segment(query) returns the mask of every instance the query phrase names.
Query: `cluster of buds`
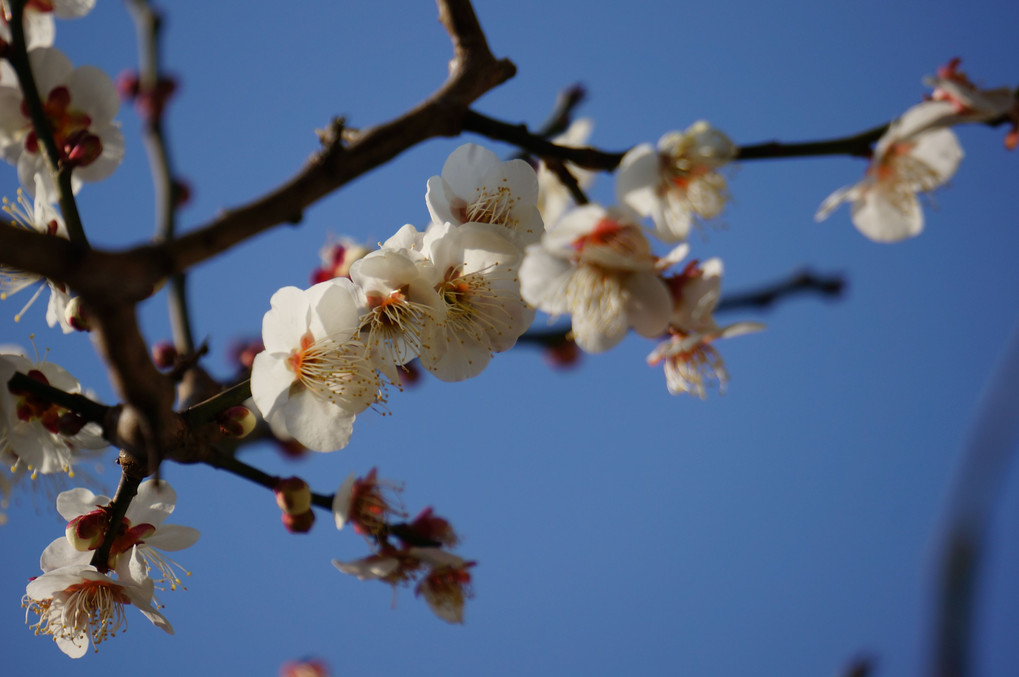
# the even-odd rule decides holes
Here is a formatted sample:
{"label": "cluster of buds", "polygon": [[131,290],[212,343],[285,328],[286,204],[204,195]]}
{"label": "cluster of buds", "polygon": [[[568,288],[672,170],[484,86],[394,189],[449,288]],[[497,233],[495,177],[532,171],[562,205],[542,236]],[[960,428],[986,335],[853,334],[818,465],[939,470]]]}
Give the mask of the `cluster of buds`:
{"label": "cluster of buds", "polygon": [[[362,580],[379,580],[395,587],[416,581],[415,594],[424,598],[435,615],[451,623],[463,623],[464,601],[472,596],[470,569],[476,564],[446,550],[461,542],[450,523],[427,507],[409,522],[392,522],[393,518],[405,518],[406,514],[397,503],[400,486],[378,478],[374,467],[365,477],[357,478],[352,474],[342,483],[334,497],[333,514],[338,530],[349,524],[357,533],[364,535],[377,550],[367,557],[347,562],[332,560],[338,570]],[[399,547],[391,541],[391,537],[399,541]]]}

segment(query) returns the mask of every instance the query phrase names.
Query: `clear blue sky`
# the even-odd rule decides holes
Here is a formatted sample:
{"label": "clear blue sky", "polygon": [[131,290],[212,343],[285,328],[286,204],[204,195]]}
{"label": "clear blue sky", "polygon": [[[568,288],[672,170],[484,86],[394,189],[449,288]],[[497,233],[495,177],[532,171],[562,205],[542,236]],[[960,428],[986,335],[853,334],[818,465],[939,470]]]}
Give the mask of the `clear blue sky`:
{"label": "clear blue sky", "polygon": [[[275,673],[284,660],[319,655],[341,674],[833,675],[855,654],[876,656],[880,675],[923,674],[938,530],[975,404],[1017,319],[1019,234],[1015,203],[1019,155],[1002,149],[1003,130],[958,129],[966,154],[957,176],[925,206],[927,231],[896,246],[870,243],[852,227],[846,207],[818,225],[813,212],[830,191],[861,178],[864,162],[843,158],[745,163],[730,171],[732,199],[720,229],[692,238],[693,256],[724,258],[726,290],[742,290],[807,267],[848,276],[848,294],[838,303],[793,299],[767,313],[724,316],[768,323],[768,331],[720,344],[732,378],[728,394],[704,401],[667,395],[663,375],[643,362],[653,343],[636,337],[566,373],[553,371],[530,349],[499,355],[481,377],[460,385],[430,381],[390,399],[391,416],[361,415],[349,449],[288,465],[269,447],[245,454],[268,472],[304,475],[318,492],[332,492],[348,472],[370,470],[406,483],[405,503],[412,512],[431,504],[465,535],[462,554],[479,562],[463,628],[439,622],[409,590],[400,590],[393,610],[389,587],[341,576],[328,562],[366,554],[359,536],[335,532],[324,513],[310,536],[288,535],[269,492],[205,467],[165,466],[180,499],[171,521],[200,528],[202,540],[178,559],[193,571],[188,590],[161,595],[177,636],[167,637],[130,609],[130,631],[74,663],[24,625],[18,602],[44,546],[64,532],[59,516],[23,495],[0,531],[0,633],[7,673],[109,675],[133,668],[150,675]],[[1014,36],[1019,4],[983,1],[947,8],[922,2],[553,2],[477,0],[476,8],[494,52],[517,63],[518,77],[479,101],[477,109],[508,121],[542,122],[560,88],[580,80],[591,94],[581,113],[595,118],[593,144],[617,151],[706,118],[741,144],[772,140],[812,140],[857,132],[897,116],[924,94],[921,78],[955,55],[975,80],[989,86],[1019,84]],[[166,62],[182,81],[167,118],[177,165],[194,187],[195,202],[181,215],[185,229],[263,193],[294,173],[315,148],[314,130],[340,114],[355,128],[385,121],[419,102],[442,82],[451,49],[431,3],[249,2],[172,3],[166,22]],[[425,184],[461,140],[435,140],[413,150],[309,210],[300,228],[281,227],[196,270],[192,278],[196,334],[211,339],[210,369],[226,376],[228,344],[237,336],[256,333],[273,291],[287,284],[304,285],[330,232],[377,243],[405,223],[426,225]],[[977,657],[981,676],[1016,674],[1019,618],[1019,484],[1010,476],[992,532],[993,550],[980,584]],[[92,242],[113,248],[143,241],[153,232],[151,188],[134,112],[124,109],[127,158],[109,181],[83,189],[79,203]],[[122,3],[103,0],[87,19],[58,25],[57,44],[77,64],[94,64],[114,75],[135,65],[134,32]],[[0,342],[26,344],[28,335],[108,402],[114,398],[87,338],[46,329],[42,304],[16,325],[17,297],[0,308]],[[161,295],[143,308],[145,330],[152,341],[169,336]],[[0,167],[0,192],[13,197],[17,175]],[[601,176],[591,195],[612,201],[612,177]],[[112,460],[102,476],[111,490],[117,481]],[[506,155],[513,150],[468,137]]]}

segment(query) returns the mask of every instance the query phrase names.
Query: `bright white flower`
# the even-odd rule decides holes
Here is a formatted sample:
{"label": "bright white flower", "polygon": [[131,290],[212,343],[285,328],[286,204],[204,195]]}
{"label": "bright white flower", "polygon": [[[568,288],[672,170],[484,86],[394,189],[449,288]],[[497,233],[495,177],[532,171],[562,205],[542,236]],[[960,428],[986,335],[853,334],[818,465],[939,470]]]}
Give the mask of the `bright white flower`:
{"label": "bright white flower", "polygon": [[521,299],[518,269],[522,254],[512,242],[487,224],[469,223],[457,227],[448,223],[431,227],[425,236],[423,246],[436,270],[442,276],[435,288],[445,305],[445,325],[438,337],[446,346],[432,353],[422,354],[422,364],[442,381],[459,381],[478,375],[488,364],[493,353],[509,350],[533,320],[534,312]]}
{"label": "bright white flower", "polygon": [[252,398],[265,420],[275,429],[283,429],[304,446],[317,451],[330,451],[345,447],[349,440],[355,416],[378,400],[379,380],[368,359],[365,345],[357,339],[358,315],[353,284],[347,278],[336,278],[303,291],[293,287],[286,287],[276,292],[270,301],[271,309],[264,315],[262,334],[265,350],[254,358],[251,379]]}
{"label": "bright white flower", "polygon": [[[147,479],[140,484],[137,494],[129,506],[110,551],[108,566],[115,569],[123,557],[131,555],[134,548],[147,566],[146,574],[157,583],[167,583],[172,590],[182,583],[177,571],[190,575],[182,566],[165,556],[162,551],[178,551],[192,546],[199,538],[199,531],[190,527],[163,523],[175,508],[176,494],[168,482]],[[89,564],[95,549],[102,543],[109,528],[109,497],[95,494],[86,488],[77,488],[61,493],[57,498],[57,511],[68,523],[65,536],[54,541],[43,551],[39,567],[45,572],[71,564]]]}
{"label": "bright white flower", "polygon": [[723,394],[728,381],[728,375],[722,358],[712,345],[715,340],[763,330],[764,326],[757,323],[746,322],[735,324],[709,332],[686,334],[675,330],[670,339],[658,345],[646,359],[651,367],[663,362],[668,391],[672,394],[691,393],[705,400],[708,387],[715,387]]}
{"label": "bright white flower", "polygon": [[28,584],[23,602],[27,613],[35,613],[39,619],[32,626],[36,634],[50,635],[62,652],[72,658],[79,658],[85,654],[91,641],[97,647],[103,641],[114,636],[126,623],[124,606],[135,605],[155,626],[173,635],[173,629],[167,620],[154,606],[154,582],[145,575],[145,564],[135,550],[116,572],[116,578],[100,572],[88,564],[73,564],[50,571],[34,579]]}
{"label": "bright white flower", "polygon": [[458,225],[469,222],[488,223],[501,226],[509,231],[509,237],[521,248],[537,241],[545,227],[537,207],[538,183],[534,169],[525,161],[518,159],[502,162],[493,152],[475,144],[465,144],[456,149],[447,159],[440,176],[428,179],[426,200],[433,222],[439,224],[449,222]]}
{"label": "bright white flower", "polygon": [[955,124],[963,122],[994,122],[1006,119],[1010,125],[1010,129],[1005,138],[1005,146],[1013,151],[1019,143],[1019,97],[1014,89],[1007,87],[988,89],[978,88],[959,67],[961,60],[955,57],[946,65],[938,69],[936,77],[925,78],[925,84],[933,88],[931,99],[935,101],[946,101],[954,106],[954,114],[945,119],[944,124]]}
{"label": "bright white flower", "polygon": [[[82,183],[101,180],[109,176],[124,158],[124,138],[114,118],[119,108],[119,97],[110,77],[97,68],[89,66],[74,68],[66,56],[55,48],[46,47],[33,50],[28,56],[62,162],[73,163],[72,186],[76,191]],[[19,179],[29,192],[35,194],[35,174],[42,174],[47,185],[47,194],[55,195],[56,191],[44,157],[45,151],[41,146],[31,122],[24,109],[21,91],[17,83],[0,82],[0,157],[17,166]]]}
{"label": "bright white flower", "polygon": [[72,473],[72,465],[80,460],[81,449],[101,449],[108,444],[102,439],[100,427],[93,423],[86,423],[66,409],[21,389],[6,385],[17,371],[31,378],[69,393],[81,393],[80,384],[67,372],[56,364],[45,362],[33,363],[21,355],[0,353],[0,413],[7,421],[7,452],[14,457],[12,472],[23,467],[35,474],[45,474],[63,472]]}
{"label": "bright white flower", "polygon": [[553,316],[571,314],[575,342],[586,352],[601,352],[619,343],[631,327],[641,336],[654,337],[663,333],[667,325],[672,304],[667,287],[657,274],[656,259],[651,252],[649,243],[636,223],[637,215],[624,208],[606,208],[592,204],[573,209],[542,237],[541,244],[528,247],[520,272],[522,296],[528,303]]}
{"label": "bright white flower", "polygon": [[[23,17],[26,46],[28,50],[52,46],[55,36],[55,24],[52,12],[39,11],[30,3],[26,5]],[[8,5],[8,0],[0,0],[0,39],[7,43],[11,42],[13,38],[10,26],[10,11]],[[13,69],[6,67],[0,77],[0,81],[6,81],[8,71],[13,78]]]}
{"label": "bright white flower", "polygon": [[827,218],[834,209],[844,202],[851,202],[851,217],[855,226],[870,239],[881,242],[894,242],[917,235],[923,230],[924,219],[916,193],[931,191],[945,183],[955,172],[963,156],[963,152],[953,132],[940,124],[954,108],[946,101],[921,103],[911,108],[892,124],[877,143],[872,159],[863,180],[856,184],[838,189],[822,203],[814,217],[818,222]]}
{"label": "bright white flower", "polygon": [[[445,304],[435,289],[439,282],[437,271],[417,247],[382,248],[355,262],[350,269],[350,275],[358,290],[358,304],[362,314],[359,329],[360,339],[368,346],[372,363],[394,384],[400,384],[399,367],[419,356],[433,364],[440,359],[446,343],[439,338],[445,322]],[[417,241],[420,235],[411,227],[405,227],[386,243],[388,247]]]}
{"label": "bright white flower", "polygon": [[[573,197],[557,176],[544,162],[540,162],[537,171],[538,189],[539,187],[537,206],[547,229],[550,228],[573,203]],[[581,118],[573,121],[564,133],[550,140],[557,145],[568,147],[584,147],[593,129],[593,121],[588,118]],[[580,189],[585,190],[593,183],[596,172],[579,167],[566,161],[565,166],[576,180]]]}
{"label": "bright white flower", "polygon": [[[50,290],[50,294],[46,318],[49,326],[60,325],[64,333],[74,332],[74,327],[68,322],[66,310],[71,298],[63,284],[46,279],[36,274],[23,271],[0,264],[0,300],[5,300],[11,295],[45,279],[45,284],[40,284],[23,308],[14,317],[18,321],[46,287]],[[30,205],[22,190],[18,189],[18,198],[16,203],[3,199],[2,210],[12,217],[11,225],[58,237],[68,239],[65,223],[58,211],[47,201],[42,176],[38,174],[33,178],[36,187],[34,205]]]}
{"label": "bright white flower", "polygon": [[684,132],[669,132],[661,137],[655,150],[650,144],[642,144],[628,151],[620,163],[616,186],[617,199],[632,208],[642,216],[649,216],[653,219],[658,236],[668,243],[687,238],[694,217],[710,220],[720,214],[728,198],[726,181],[717,170],[735,157],[737,148],[727,136],[704,121],[698,121]]}

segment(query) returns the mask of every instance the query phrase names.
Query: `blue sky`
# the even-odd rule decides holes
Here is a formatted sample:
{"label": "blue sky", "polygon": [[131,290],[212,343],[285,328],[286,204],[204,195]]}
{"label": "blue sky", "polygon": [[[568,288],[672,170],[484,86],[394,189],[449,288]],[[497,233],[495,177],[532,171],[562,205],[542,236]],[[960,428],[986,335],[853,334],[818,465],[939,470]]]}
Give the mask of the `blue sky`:
{"label": "blue sky", "polygon": [[[830,191],[861,178],[864,162],[845,158],[758,161],[729,171],[732,200],[718,227],[692,238],[692,256],[725,260],[724,290],[742,290],[806,267],[847,276],[848,292],[838,303],[802,297],[765,312],[725,315],[723,319],[765,321],[767,331],[720,344],[732,378],[727,394],[703,401],[668,395],[661,372],[644,364],[653,343],[636,337],[568,372],[550,370],[538,353],[524,348],[497,356],[483,375],[460,385],[430,381],[390,398],[391,416],[362,415],[348,449],[291,464],[267,446],[244,454],[269,473],[304,475],[318,492],[331,492],[349,472],[370,470],[405,483],[408,510],[432,505],[464,534],[463,555],[479,562],[464,627],[447,626],[404,588],[392,609],[389,587],[342,576],[328,562],[366,554],[359,536],[334,530],[324,514],[308,537],[287,534],[269,492],[209,468],[172,465],[163,470],[180,497],[172,521],[200,528],[204,536],[178,559],[193,572],[186,590],[161,595],[177,635],[165,636],[134,612],[128,632],[74,663],[25,627],[18,602],[44,548],[64,527],[45,501],[21,494],[0,534],[5,554],[0,563],[1,636],[10,673],[107,675],[137,663],[150,676],[198,673],[274,674],[284,660],[319,655],[338,673],[551,674],[832,675],[857,654],[875,656],[880,675],[923,674],[928,647],[933,575],[946,502],[977,402],[1017,321],[1019,236],[1014,202],[1019,156],[1002,149],[1003,129],[959,128],[966,155],[956,176],[925,205],[926,232],[895,246],[872,243],[854,230],[845,207],[818,225],[813,212]],[[706,118],[740,144],[836,137],[887,122],[922,97],[922,77],[957,55],[972,78],[986,86],[1017,85],[1013,28],[1019,21],[1015,3],[976,2],[946,11],[926,3],[556,2],[478,0],[475,6],[494,53],[516,62],[518,76],[477,103],[476,109],[509,122],[541,123],[562,86],[583,81],[591,95],[580,112],[595,119],[593,145],[617,151]],[[181,215],[185,230],[261,194],[293,174],[316,148],[313,130],[342,114],[354,128],[387,120],[426,98],[444,79],[450,48],[431,3],[269,3],[178,3],[167,13],[165,59],[182,83],[167,120],[177,165],[194,187],[194,202]],[[429,141],[311,208],[299,228],[280,227],[193,271],[195,332],[211,342],[210,370],[226,377],[230,340],[257,332],[274,290],[305,283],[330,233],[377,243],[406,223],[426,225],[425,184],[459,143],[474,140],[508,156],[513,149],[473,137]],[[1013,675],[1019,658],[1013,635],[1019,619],[1019,483],[1009,476],[991,528],[992,551],[980,581],[976,663],[981,675]],[[79,203],[91,241],[117,248],[143,241],[153,233],[151,187],[135,114],[123,109],[127,158],[109,181],[84,188]],[[123,5],[106,0],[86,19],[58,25],[57,45],[77,64],[91,63],[114,75],[135,64],[134,32]],[[28,344],[28,336],[109,403],[114,396],[85,336],[62,336],[45,327],[42,303],[16,325],[17,296],[0,309],[0,342]],[[158,295],[142,309],[145,332],[152,341],[168,337],[165,300]],[[612,177],[600,176],[591,197],[612,201]],[[16,172],[0,168],[0,189],[13,197]],[[117,481],[112,456],[101,476],[111,490]]]}

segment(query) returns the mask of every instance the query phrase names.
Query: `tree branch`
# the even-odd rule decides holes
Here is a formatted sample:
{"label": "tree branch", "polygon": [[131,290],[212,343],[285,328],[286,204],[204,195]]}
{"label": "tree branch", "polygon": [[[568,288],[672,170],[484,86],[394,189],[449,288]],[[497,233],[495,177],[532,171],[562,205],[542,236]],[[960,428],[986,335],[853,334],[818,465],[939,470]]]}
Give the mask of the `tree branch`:
{"label": "tree branch", "polygon": [[454,50],[448,80],[429,99],[399,118],[353,135],[346,146],[338,135],[296,176],[269,194],[249,204],[229,211],[207,224],[164,246],[170,262],[170,272],[177,272],[210,258],[276,225],[299,222],[305,208],[354,179],[383,164],[415,145],[431,137],[459,135],[468,106],[489,90],[506,81],[515,74],[515,67],[508,59],[497,60],[491,53],[470,3],[466,0],[437,0],[440,19],[450,36]]}

